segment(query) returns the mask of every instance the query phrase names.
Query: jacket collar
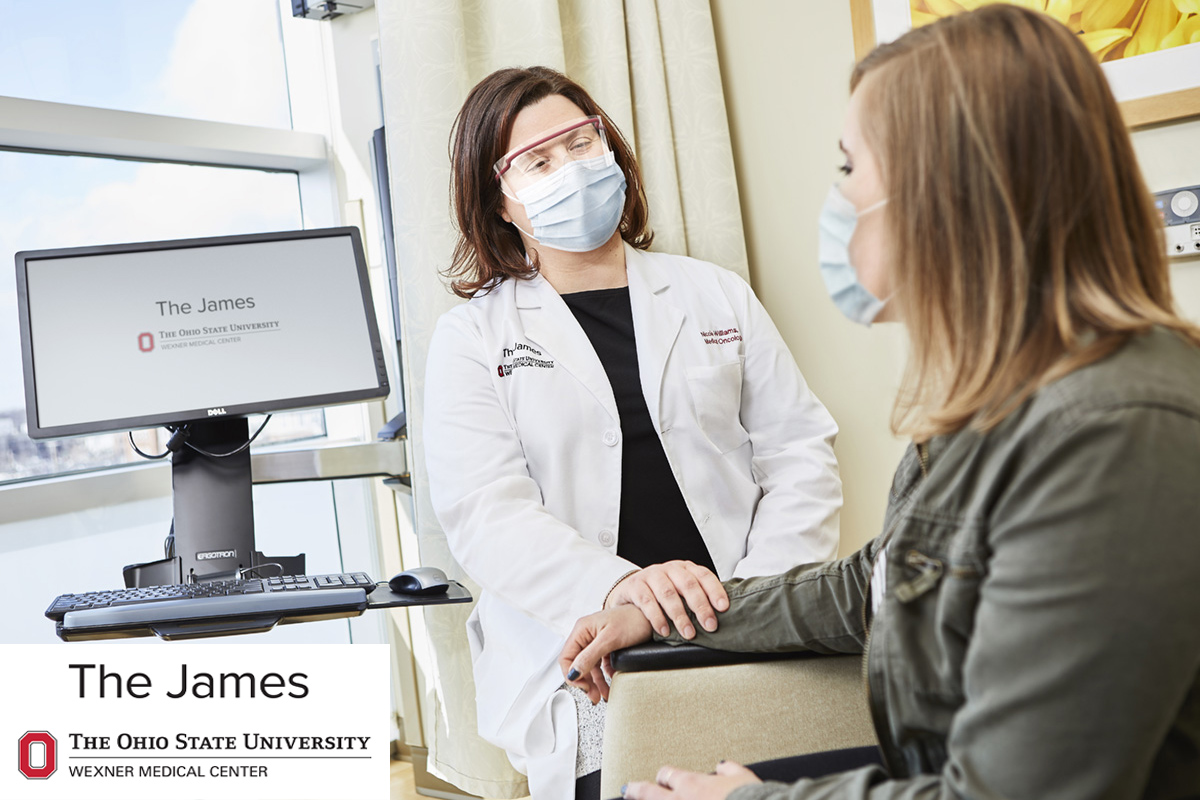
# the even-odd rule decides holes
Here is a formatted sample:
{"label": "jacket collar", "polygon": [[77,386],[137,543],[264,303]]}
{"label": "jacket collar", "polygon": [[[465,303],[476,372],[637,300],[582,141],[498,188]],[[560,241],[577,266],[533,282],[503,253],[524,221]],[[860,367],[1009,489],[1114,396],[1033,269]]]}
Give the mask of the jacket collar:
{"label": "jacket collar", "polygon": [[685,319],[685,313],[671,302],[670,281],[662,269],[655,269],[647,255],[626,244],[626,259],[635,334],[637,345],[640,379],[646,401],[656,428],[662,432],[661,395],[666,364]]}
{"label": "jacket collar", "polygon": [[[608,377],[590,341],[561,297],[543,276],[538,275],[528,280],[516,280],[514,288],[514,297],[526,338],[543,349],[587,388],[615,421],[620,420]],[[667,359],[684,321],[684,313],[668,302],[670,280],[641,252],[625,243],[624,247],[641,382],[648,406],[658,426],[662,381]]]}

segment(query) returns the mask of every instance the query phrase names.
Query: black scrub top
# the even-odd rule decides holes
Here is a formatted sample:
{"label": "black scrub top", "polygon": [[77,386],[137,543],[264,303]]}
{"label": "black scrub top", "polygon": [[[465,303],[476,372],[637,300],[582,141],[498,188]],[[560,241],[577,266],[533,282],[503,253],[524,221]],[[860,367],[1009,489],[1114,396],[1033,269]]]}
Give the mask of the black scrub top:
{"label": "black scrub top", "polygon": [[652,421],[642,390],[628,287],[563,294],[563,299],[588,337],[604,368],[614,393],[623,437],[618,555],[642,567],[677,559],[686,559],[716,572],[714,563],[687,507]]}

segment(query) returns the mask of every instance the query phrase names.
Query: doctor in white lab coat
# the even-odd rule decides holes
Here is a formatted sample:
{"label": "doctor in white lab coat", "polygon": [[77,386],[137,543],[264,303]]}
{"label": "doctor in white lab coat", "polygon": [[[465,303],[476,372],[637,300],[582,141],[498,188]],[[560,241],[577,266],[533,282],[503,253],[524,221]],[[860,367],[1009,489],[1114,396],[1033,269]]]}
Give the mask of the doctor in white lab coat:
{"label": "doctor in white lab coat", "polygon": [[[556,659],[576,619],[617,603],[636,603],[659,630],[672,622],[687,627],[686,604],[707,628],[727,602],[718,580],[776,573],[836,555],[841,488],[832,447],[837,425],[808,388],[779,333],[746,283],[728,270],[694,259],[645,251],[651,239],[637,165],[620,134],[583,89],[552,69],[499,70],[473,89],[458,117],[452,149],[455,207],[461,236],[451,271],[455,292],[473,299],[442,316],[432,339],[428,362],[424,432],[432,501],[454,556],[483,591],[467,626],[476,683],[479,733],[506,750],[538,800],[574,797],[577,779],[595,769],[599,756],[596,725],[564,685]],[[587,293],[626,293],[641,397],[679,493],[686,527],[711,559],[712,570],[689,561],[639,565],[621,556],[622,473],[625,432],[602,348],[567,304]]]}

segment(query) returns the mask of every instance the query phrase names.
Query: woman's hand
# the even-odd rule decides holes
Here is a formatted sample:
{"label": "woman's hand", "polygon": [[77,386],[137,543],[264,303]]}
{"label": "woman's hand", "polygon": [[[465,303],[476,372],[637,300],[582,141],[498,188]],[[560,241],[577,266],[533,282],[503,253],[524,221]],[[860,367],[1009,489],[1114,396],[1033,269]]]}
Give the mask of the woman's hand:
{"label": "woman's hand", "polygon": [[610,652],[647,641],[651,638],[650,624],[640,610],[631,605],[623,605],[612,609],[599,612],[582,618],[577,622],[569,635],[559,660],[560,667],[567,680],[585,691],[594,704],[608,697],[608,684],[604,673],[608,668]]}
{"label": "woman's hand", "polygon": [[660,769],[656,777],[656,783],[632,782],[622,788],[623,797],[632,800],[723,800],[735,789],[743,785],[762,782],[755,774],[743,766],[732,762],[723,761],[717,765],[715,774],[706,775],[677,769],[667,766]]}
{"label": "woman's hand", "polygon": [[716,611],[726,611],[729,606],[728,597],[720,581],[712,571],[689,561],[677,560],[644,568],[626,577],[613,588],[605,602],[604,609],[611,609],[621,605],[629,604],[637,607],[657,632],[664,637],[670,634],[670,619],[684,639],[692,639],[696,633],[687,612],[689,607],[705,631],[714,632],[717,627]]}

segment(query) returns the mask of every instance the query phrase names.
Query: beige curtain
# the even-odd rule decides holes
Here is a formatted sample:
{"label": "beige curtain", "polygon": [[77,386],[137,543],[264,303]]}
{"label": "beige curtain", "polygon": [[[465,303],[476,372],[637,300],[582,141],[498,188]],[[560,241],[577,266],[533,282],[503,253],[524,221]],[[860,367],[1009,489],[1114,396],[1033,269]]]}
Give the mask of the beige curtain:
{"label": "beige curtain", "polygon": [[[632,143],[644,174],[656,249],[712,261],[748,277],[745,244],[710,8],[707,0],[377,0],[384,107],[404,334],[405,379],[416,517],[421,563],[441,566],[476,590],[453,561],[431,508],[423,467],[422,408],[427,345],[437,317],[456,302],[437,274],[448,262],[455,237],[450,217],[448,140],[453,119],[471,87],[496,68],[545,64],[563,71],[587,88]],[[414,623],[414,635],[428,641],[428,656],[417,656],[424,683],[422,717],[430,771],[470,793],[499,798],[523,796],[528,788],[502,752],[476,736],[473,684],[465,635],[466,605],[428,608]]]}

